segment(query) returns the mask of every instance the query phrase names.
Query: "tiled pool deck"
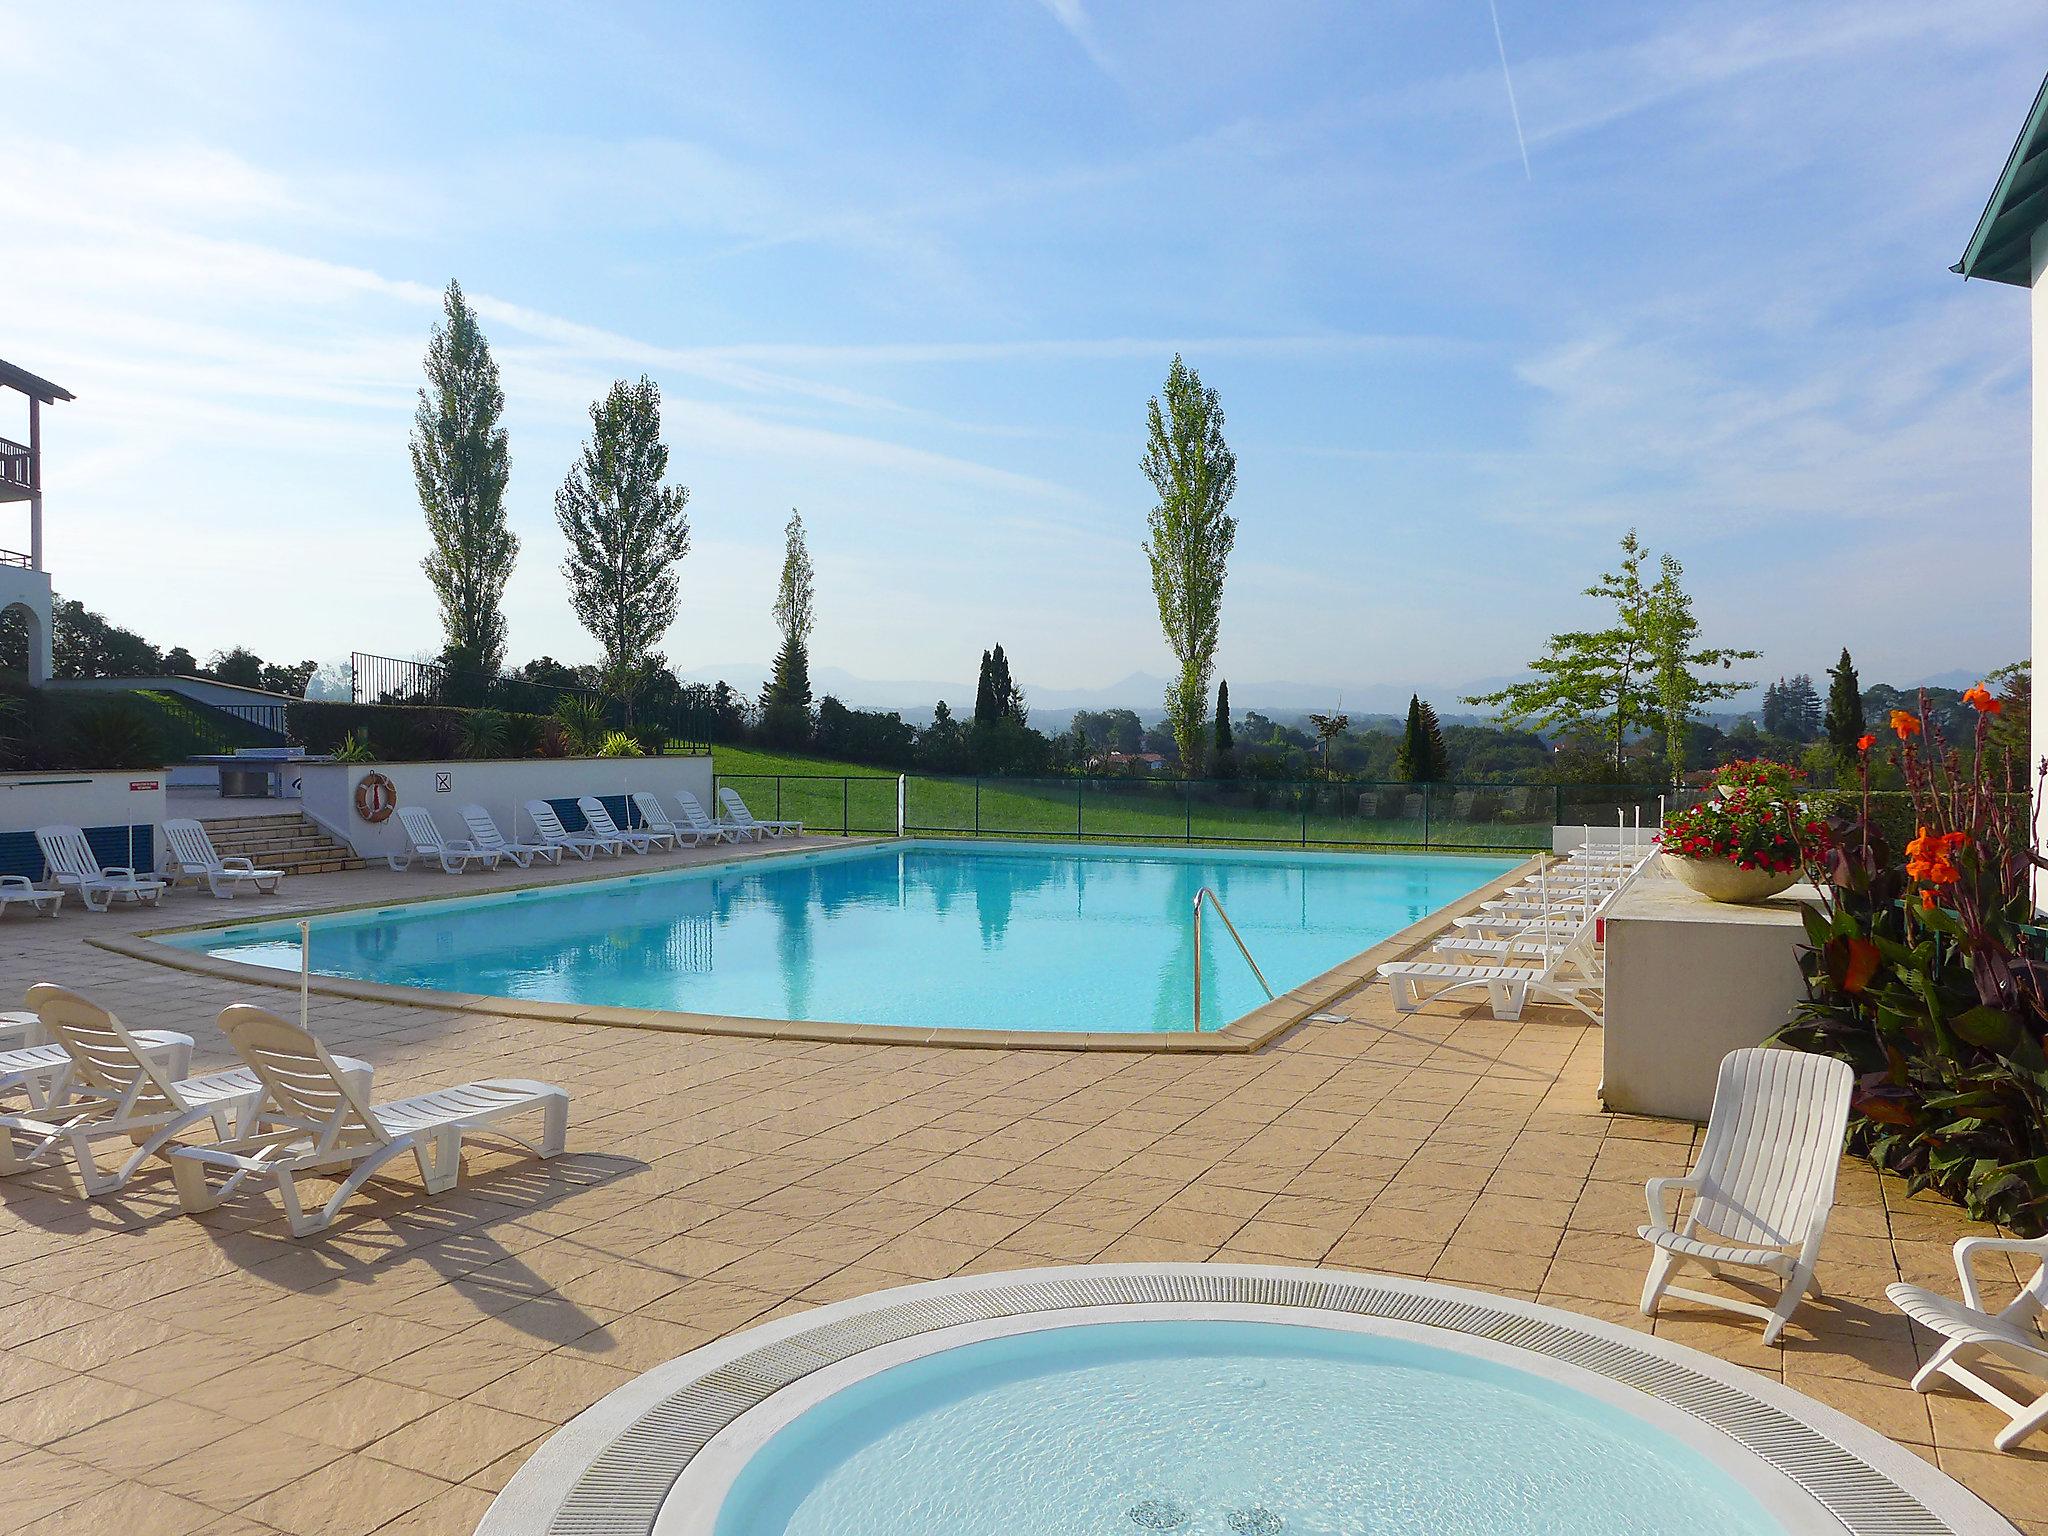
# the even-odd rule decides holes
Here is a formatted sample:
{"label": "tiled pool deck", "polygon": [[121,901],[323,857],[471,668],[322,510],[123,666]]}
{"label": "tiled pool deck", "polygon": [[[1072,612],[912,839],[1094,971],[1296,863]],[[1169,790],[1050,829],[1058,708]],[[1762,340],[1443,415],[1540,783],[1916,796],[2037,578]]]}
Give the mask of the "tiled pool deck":
{"label": "tiled pool deck", "polygon": [[[1345,1022],[1305,1024],[1254,1055],[1148,1055],[932,1048],[674,1034],[316,998],[315,1024],[331,1046],[374,1062],[380,1097],[469,1077],[522,1074],[561,1082],[573,1095],[570,1154],[550,1164],[472,1153],[462,1191],[428,1199],[408,1171],[353,1207],[327,1236],[294,1243],[274,1205],[241,1202],[202,1222],[177,1215],[167,1173],[147,1172],[122,1199],[88,1204],[51,1173],[0,1185],[0,1532],[463,1536],[539,1439],[615,1385],[702,1342],[773,1315],[911,1280],[1059,1262],[1168,1260],[1282,1262],[1431,1277],[1633,1324],[1646,1250],[1635,1238],[1644,1178],[1688,1166],[1693,1128],[1599,1112],[1597,1031],[1571,1012],[1535,1008],[1517,1025],[1450,1007],[1399,1019],[1372,985],[1338,1004]],[[1974,1228],[1951,1209],[1849,1162],[1821,1269],[1829,1300],[1802,1308],[1782,1349],[1764,1350],[1752,1323],[1674,1304],[1654,1331],[1769,1374],[1866,1422],[1939,1464],[2030,1532],[2048,1533],[2048,1443],[2005,1457],[1989,1450],[1995,1414],[1956,1392],[1917,1396],[1904,1386],[1925,1347],[1881,1296],[1899,1276],[1953,1286],[1948,1245]],[[211,919],[228,905],[181,893],[161,912],[0,921],[0,1001],[43,979],[85,990],[135,1026],[181,1029],[198,1040],[200,1068],[227,1064],[213,1015],[240,997],[288,1008],[290,995],[163,967],[86,944],[86,938]],[[434,874],[366,871],[288,881],[282,898],[241,898],[237,917],[483,886]]]}

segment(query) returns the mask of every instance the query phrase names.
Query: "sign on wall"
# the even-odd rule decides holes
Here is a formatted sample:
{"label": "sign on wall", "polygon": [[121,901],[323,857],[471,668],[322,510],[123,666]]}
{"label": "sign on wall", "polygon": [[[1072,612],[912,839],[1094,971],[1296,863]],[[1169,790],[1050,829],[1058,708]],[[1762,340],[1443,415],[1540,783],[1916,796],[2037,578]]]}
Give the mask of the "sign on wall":
{"label": "sign on wall", "polygon": [[436,793],[447,793],[452,792],[452,771],[435,771],[434,776],[434,788]]}

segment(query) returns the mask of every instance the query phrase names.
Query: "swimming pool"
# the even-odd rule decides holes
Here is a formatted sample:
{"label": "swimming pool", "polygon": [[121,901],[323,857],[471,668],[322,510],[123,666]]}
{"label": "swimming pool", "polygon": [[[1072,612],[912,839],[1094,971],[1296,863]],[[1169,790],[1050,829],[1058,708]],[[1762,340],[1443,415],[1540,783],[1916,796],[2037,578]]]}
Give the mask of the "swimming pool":
{"label": "swimming pool", "polygon": [[[752,1018],[1012,1032],[1156,1033],[1190,1028],[1191,903],[1201,887],[1214,889],[1277,993],[1307,981],[1515,867],[1518,859],[914,841],[774,857],[315,917],[309,963],[317,974],[487,996]],[[157,935],[158,942],[232,961],[295,971],[300,963],[296,923],[287,921]],[[1210,1029],[1258,1007],[1265,995],[1213,917],[1205,918],[1203,1017]]]}

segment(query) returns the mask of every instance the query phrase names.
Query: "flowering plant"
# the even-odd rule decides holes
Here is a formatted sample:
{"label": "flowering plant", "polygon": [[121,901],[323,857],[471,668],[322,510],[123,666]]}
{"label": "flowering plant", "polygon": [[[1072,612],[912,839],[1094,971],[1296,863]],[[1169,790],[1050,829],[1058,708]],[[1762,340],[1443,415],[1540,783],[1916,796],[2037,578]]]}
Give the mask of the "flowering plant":
{"label": "flowering plant", "polygon": [[1801,865],[1801,836],[1817,838],[1826,831],[1820,822],[1805,819],[1793,804],[1754,790],[1735,790],[1723,798],[1710,800],[1667,814],[1657,842],[1666,853],[1689,859],[1728,862],[1742,869],[1788,873]]}
{"label": "flowering plant", "polygon": [[2048,936],[2034,923],[2033,874],[2044,863],[2032,851],[2033,800],[2012,784],[2009,763],[1985,747],[2000,701],[1980,686],[1962,695],[1976,713],[1974,752],[1967,759],[1944,743],[1927,709],[1893,712],[1888,722],[1914,811],[1915,835],[1895,852],[1872,815],[1867,746],[1862,746],[1861,801],[1836,819],[1812,874],[1824,901],[1804,916],[1809,947],[1801,954],[1809,994],[1778,1041],[1846,1059],[1859,1071],[1849,1144],[1917,1190],[1931,1187],[1964,1204],[1971,1214],[2034,1235],[2048,1228]]}
{"label": "flowering plant", "polygon": [[1797,767],[1764,759],[1730,761],[1716,770],[1714,782],[1726,791],[1745,790],[1762,791],[1771,798],[1783,800],[1790,797],[1795,784],[1807,778],[1806,772]]}

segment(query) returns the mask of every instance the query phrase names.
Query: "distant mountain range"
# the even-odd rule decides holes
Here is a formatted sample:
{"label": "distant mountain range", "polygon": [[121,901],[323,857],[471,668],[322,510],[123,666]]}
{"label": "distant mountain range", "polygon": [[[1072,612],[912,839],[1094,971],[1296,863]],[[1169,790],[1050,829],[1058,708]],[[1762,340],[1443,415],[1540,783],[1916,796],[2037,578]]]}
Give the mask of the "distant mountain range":
{"label": "distant mountain range", "polygon": [[[1360,724],[1367,715],[1404,716],[1411,693],[1430,699],[1446,724],[1478,722],[1490,716],[1457,705],[1462,696],[1496,690],[1515,680],[1513,676],[1424,685],[1369,683],[1337,688],[1291,681],[1230,681],[1233,715],[1252,711],[1289,721],[1307,713],[1340,709]],[[851,708],[895,710],[913,724],[928,721],[936,700],[945,699],[957,716],[971,713],[976,690],[973,680],[880,680],[864,678],[837,667],[820,666],[812,669],[812,687],[817,696],[832,695]],[[1076,711],[1130,708],[1150,725],[1163,717],[1162,700],[1168,678],[1136,671],[1118,681],[1096,688],[1056,688],[1023,683],[1034,723],[1044,730],[1063,730]],[[710,684],[722,680],[749,697],[758,697],[772,669],[767,662],[742,662],[694,669],[680,675],[685,682]],[[1965,688],[1982,679],[1984,673],[1955,670],[1919,679],[1903,687]],[[1761,689],[1753,701],[1741,697],[1705,717],[1719,724],[1731,724],[1761,704]],[[1815,672],[1816,685],[1825,696],[1826,675]]]}

